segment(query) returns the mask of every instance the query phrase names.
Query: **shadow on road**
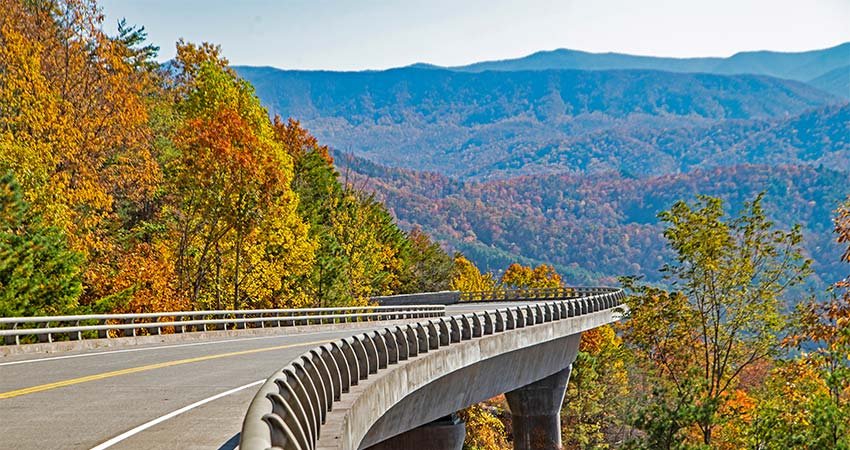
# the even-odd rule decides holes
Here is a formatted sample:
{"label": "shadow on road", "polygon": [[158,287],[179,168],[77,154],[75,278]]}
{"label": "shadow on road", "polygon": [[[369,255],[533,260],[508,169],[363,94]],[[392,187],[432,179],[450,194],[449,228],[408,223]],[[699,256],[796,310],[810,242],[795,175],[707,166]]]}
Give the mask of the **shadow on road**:
{"label": "shadow on road", "polygon": [[218,450],[233,450],[238,448],[241,433],[238,433],[233,436],[226,442],[219,447]]}

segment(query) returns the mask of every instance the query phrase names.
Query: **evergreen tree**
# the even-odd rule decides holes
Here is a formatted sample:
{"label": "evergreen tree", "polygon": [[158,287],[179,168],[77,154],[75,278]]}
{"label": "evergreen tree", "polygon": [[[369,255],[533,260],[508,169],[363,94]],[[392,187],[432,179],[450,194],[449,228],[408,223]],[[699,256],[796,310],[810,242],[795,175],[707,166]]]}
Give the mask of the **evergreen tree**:
{"label": "evergreen tree", "polygon": [[20,188],[10,171],[0,179],[0,316],[8,317],[67,313],[73,310],[81,293],[81,270],[82,256],[68,248],[65,235],[56,227],[43,225],[39,216],[30,213],[28,203],[23,200]]}

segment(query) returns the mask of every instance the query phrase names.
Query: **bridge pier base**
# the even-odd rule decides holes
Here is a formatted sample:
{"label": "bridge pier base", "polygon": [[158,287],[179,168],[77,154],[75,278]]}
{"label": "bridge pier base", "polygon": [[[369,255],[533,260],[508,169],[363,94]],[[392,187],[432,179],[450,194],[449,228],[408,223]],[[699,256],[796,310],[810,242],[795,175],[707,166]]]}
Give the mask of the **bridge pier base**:
{"label": "bridge pier base", "polygon": [[412,449],[423,450],[461,450],[466,434],[465,424],[453,414],[416,428],[369,447],[363,450],[408,450]]}
{"label": "bridge pier base", "polygon": [[571,371],[571,365],[565,369],[533,383],[505,394],[511,412],[514,444],[514,450],[561,450],[560,410],[562,405]]}

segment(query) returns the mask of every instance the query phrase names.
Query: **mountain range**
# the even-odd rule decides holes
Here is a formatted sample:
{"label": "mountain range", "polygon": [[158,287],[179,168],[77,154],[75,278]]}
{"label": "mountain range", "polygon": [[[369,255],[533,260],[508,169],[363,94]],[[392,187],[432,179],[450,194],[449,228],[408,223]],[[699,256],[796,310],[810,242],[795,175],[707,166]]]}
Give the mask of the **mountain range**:
{"label": "mountain range", "polygon": [[764,120],[785,118],[818,107],[839,103],[841,99],[802,83],[757,75],[723,75],[676,73],[641,70],[590,71],[562,70],[473,73],[406,68],[377,72],[317,72],[238,67],[239,74],[254,85],[261,100],[273,114],[300,119],[324,144],[390,165],[419,170],[432,170],[463,178],[471,169],[498,162],[518,152],[533,152],[557,142],[567,142],[612,130],[643,131],[712,126],[732,120]]}
{"label": "mountain range", "polygon": [[785,228],[800,222],[804,227],[806,252],[814,259],[815,283],[822,286],[843,276],[830,232],[832,211],[850,192],[850,48],[849,42],[829,49],[798,53],[746,52],[727,58],[663,58],[557,50],[512,60],[484,62],[460,67],[413,66],[382,71],[346,72],[280,70],[267,67],[235,67],[240,76],[251,82],[269,113],[297,119],[336,154],[338,168],[350,182],[362,184],[382,199],[405,227],[419,226],[452,249],[461,250],[485,270],[501,270],[510,262],[553,264],[574,283],[612,282],[617,275],[641,274],[660,282],[657,270],[666,252],[657,215],[678,199],[693,200],[699,192],[727,199],[733,211],[763,190],[772,219]]}
{"label": "mountain range", "polygon": [[644,69],[674,72],[707,73],[728,75],[737,74],[757,74],[806,82],[839,96],[850,98],[850,43],[844,43],[830,48],[800,52],[755,51],[737,53],[729,57],[671,58],[633,55],[618,53],[593,53],[568,49],[560,49],[539,52],[520,58],[481,62],[463,66],[443,67],[426,64],[414,64],[417,68],[439,68],[469,72],[568,69],[595,70],[630,69]]}

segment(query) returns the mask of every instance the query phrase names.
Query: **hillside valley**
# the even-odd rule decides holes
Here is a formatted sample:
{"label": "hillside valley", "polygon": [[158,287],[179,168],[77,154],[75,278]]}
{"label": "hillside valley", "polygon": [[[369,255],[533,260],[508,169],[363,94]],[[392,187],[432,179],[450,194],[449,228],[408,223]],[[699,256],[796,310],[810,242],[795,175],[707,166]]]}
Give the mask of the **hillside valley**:
{"label": "hillside valley", "polygon": [[720,197],[729,203],[729,211],[737,211],[760,192],[765,192],[765,207],[771,220],[787,229],[797,222],[804,227],[805,249],[813,260],[818,284],[828,283],[843,276],[839,260],[840,246],[833,241],[831,217],[836,206],[847,194],[848,172],[802,165],[735,165],[653,177],[636,178],[618,171],[592,175],[540,175],[477,183],[457,181],[438,174],[387,168],[350,155],[339,155],[335,160],[348,181],[372,190],[397,217],[402,226],[419,226],[452,248],[463,252],[487,270],[500,270],[512,261],[521,260],[529,264],[550,263],[576,283],[613,283],[618,275],[643,275],[656,282],[661,280],[660,267],[668,251],[656,215],[678,200],[695,201],[697,193]]}

